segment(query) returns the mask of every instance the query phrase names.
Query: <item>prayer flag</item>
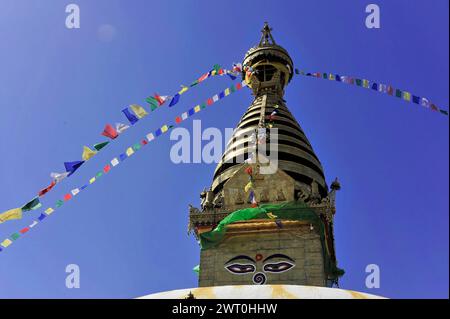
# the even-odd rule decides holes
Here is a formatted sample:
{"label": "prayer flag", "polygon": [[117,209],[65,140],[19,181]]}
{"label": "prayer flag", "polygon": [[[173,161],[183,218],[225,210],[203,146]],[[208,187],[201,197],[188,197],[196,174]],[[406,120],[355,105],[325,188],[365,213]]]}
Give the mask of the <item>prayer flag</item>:
{"label": "prayer flag", "polygon": [[388,85],[387,90],[387,94],[392,96],[394,93],[394,88],[390,85]]}
{"label": "prayer flag", "polygon": [[13,240],[17,240],[20,236],[18,233],[14,233],[9,237]]}
{"label": "prayer flag", "polygon": [[47,215],[49,215],[54,212],[54,209],[53,208],[49,208],[44,211]]}
{"label": "prayer flag", "polygon": [[403,94],[403,99],[406,101],[411,101],[411,93],[404,91]]}
{"label": "prayer flag", "polygon": [[195,113],[195,112],[194,108],[192,108],[188,110],[188,115],[191,116]]}
{"label": "prayer flag", "polygon": [[32,224],[29,225],[29,228],[32,228],[38,224],[38,222],[37,221],[33,221]]}
{"label": "prayer flag", "polygon": [[140,119],[148,115],[148,114],[145,109],[141,106],[136,104],[131,104],[130,107],[137,117]]}
{"label": "prayer flag", "polygon": [[43,214],[41,214],[38,218],[39,221],[41,221],[46,218],[47,215]]}
{"label": "prayer flag", "polygon": [[108,142],[100,142],[102,143],[98,143],[93,146],[97,151],[99,151],[103,148],[108,144],[110,143]]}
{"label": "prayer flag", "polygon": [[213,104],[214,103],[212,98],[209,98],[207,101],[207,105],[209,106]]}
{"label": "prayer flag", "polygon": [[149,142],[153,140],[154,138],[153,134],[151,133],[150,133],[146,135],[146,137]]}
{"label": "prayer flag", "polygon": [[402,96],[402,91],[400,89],[396,89],[396,94],[395,92],[396,96],[396,97],[401,98]]}
{"label": "prayer flag", "polygon": [[110,171],[111,167],[110,165],[105,165],[103,169],[104,173],[108,173]]}
{"label": "prayer flag", "polygon": [[199,112],[201,110],[200,105],[198,105],[194,107],[194,109],[195,113]]}
{"label": "prayer flag", "polygon": [[363,87],[365,88],[369,88],[370,82],[369,84],[369,80],[363,79]]}
{"label": "prayer flag", "polygon": [[195,273],[199,274],[200,270],[200,266],[198,265],[194,267],[193,270]]}
{"label": "prayer flag", "polygon": [[171,107],[175,105],[179,102],[180,94],[178,93],[176,94],[175,94],[171,101],[169,105],[169,107]]}
{"label": "prayer flag", "polygon": [[113,158],[115,159],[111,160],[111,165],[114,167],[118,165],[119,163],[118,159],[117,158]]}
{"label": "prayer flag", "polygon": [[28,227],[26,227],[22,229],[19,231],[21,234],[24,234],[30,230],[30,228]]}
{"label": "prayer flag", "polygon": [[72,175],[84,162],[85,161],[75,161],[71,162],[64,162],[64,167],[65,165],[66,172],[68,172],[68,176]]}
{"label": "prayer flag", "polygon": [[245,189],[244,187],[245,192],[248,192],[252,187],[253,189],[253,185],[251,181],[245,186]]}
{"label": "prayer flag", "polygon": [[230,94],[230,90],[228,87],[226,90],[225,88],[224,95],[227,96]]}
{"label": "prayer flag", "polygon": [[97,152],[90,149],[89,147],[85,146],[83,148],[82,158],[85,162],[86,161],[93,157]]}
{"label": "prayer flag", "polygon": [[8,220],[21,219],[22,217],[22,209],[20,208],[13,208],[15,209],[11,209],[5,212],[0,214],[0,224]]}
{"label": "prayer flag", "polygon": [[67,177],[69,173],[68,172],[60,173],[56,173],[52,172],[50,175],[55,181],[57,183],[61,182],[63,179]]}
{"label": "prayer flag", "polygon": [[183,112],[181,116],[182,120],[186,120],[188,118],[188,114],[189,113],[185,112],[184,113]]}
{"label": "prayer flag", "polygon": [[182,122],[182,118],[178,116],[177,116],[175,120],[176,123],[178,124]]}
{"label": "prayer flag", "polygon": [[157,100],[153,97],[147,97],[146,100],[146,102],[150,104],[151,110],[152,111],[153,111],[157,108],[159,104],[158,105],[158,100]]}
{"label": "prayer flag", "polygon": [[129,127],[128,125],[121,123],[116,123],[116,132],[117,130],[118,134],[121,134],[126,131]]}
{"label": "prayer flag", "polygon": [[39,197],[37,197],[30,201],[21,208],[23,212],[24,212],[37,209],[41,207],[43,205],[40,202]]}
{"label": "prayer flag", "polygon": [[122,161],[123,162],[126,158],[127,160],[127,155],[124,153],[120,154],[119,157],[120,161]]}
{"label": "prayer flag", "polygon": [[161,96],[156,93],[155,92],[154,97],[157,101],[159,106],[163,105],[168,98],[168,96]]}
{"label": "prayer flag", "polygon": [[66,201],[67,201],[71,199],[72,197],[73,196],[69,193],[65,194],[63,198],[65,202]]}
{"label": "prayer flag", "polygon": [[126,154],[129,158],[133,153],[134,155],[134,150],[130,147],[126,150]]}
{"label": "prayer flag", "polygon": [[168,127],[169,126],[165,125],[161,127],[161,132],[164,133],[168,131]]}
{"label": "prayer flag", "polygon": [[424,98],[422,98],[421,101],[421,105],[428,108],[430,103],[428,99]]}
{"label": "prayer flag", "polygon": [[187,86],[181,85],[181,89],[182,88],[178,93],[180,95],[186,92],[189,88]]}
{"label": "prayer flag", "polygon": [[96,179],[94,178],[96,177],[92,177],[89,181],[90,184],[94,183]]}
{"label": "prayer flag", "polygon": [[48,192],[55,186],[57,182],[54,179],[49,186],[39,191],[38,196],[42,196],[44,195]]}
{"label": "prayer flag", "polygon": [[131,125],[134,125],[139,120],[135,115],[130,112],[128,108],[123,109],[122,111],[127,118]]}
{"label": "prayer flag", "polygon": [[418,104],[420,104],[420,97],[413,95],[413,103]]}
{"label": "prayer flag", "polygon": [[74,188],[71,192],[73,196],[77,195],[80,191],[77,187],[75,190]]}
{"label": "prayer flag", "polygon": [[237,77],[235,76],[231,73],[227,73],[227,74],[230,78],[230,79],[234,81],[234,79],[235,81]]}
{"label": "prayer flag", "polygon": [[102,133],[102,135],[108,137],[112,139],[115,139],[118,135],[117,131],[109,124],[106,124],[106,125]]}
{"label": "prayer flag", "polygon": [[373,83],[372,86],[372,90],[378,91],[378,84],[377,83]]}
{"label": "prayer flag", "polygon": [[62,206],[64,202],[62,200],[58,200],[55,204],[55,207],[58,208]]}
{"label": "prayer flag", "polygon": [[4,241],[0,243],[0,245],[4,247],[5,248],[6,248],[12,244],[12,241],[9,239],[5,239]]}
{"label": "prayer flag", "polygon": [[155,132],[155,136],[158,137],[162,134],[161,128],[158,128]]}

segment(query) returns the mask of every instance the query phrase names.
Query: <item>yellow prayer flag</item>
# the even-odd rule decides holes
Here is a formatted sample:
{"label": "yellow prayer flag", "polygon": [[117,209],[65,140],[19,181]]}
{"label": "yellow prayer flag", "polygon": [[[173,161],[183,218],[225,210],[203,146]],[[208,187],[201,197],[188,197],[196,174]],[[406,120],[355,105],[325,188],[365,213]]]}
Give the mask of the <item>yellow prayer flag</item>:
{"label": "yellow prayer flag", "polygon": [[5,239],[4,241],[0,243],[0,245],[4,247],[5,248],[12,244],[12,241],[8,239]]}
{"label": "yellow prayer flag", "polygon": [[132,155],[133,153],[134,155],[134,149],[133,151],[132,147],[130,147],[126,150],[126,154],[128,157]]}
{"label": "yellow prayer flag", "polygon": [[49,215],[54,212],[54,209],[53,208],[49,208],[44,211],[45,213],[45,214]]}
{"label": "yellow prayer flag", "polygon": [[184,93],[188,90],[188,87],[181,85],[182,89],[177,93],[180,94],[180,95]]}
{"label": "yellow prayer flag", "polygon": [[168,131],[168,126],[166,125],[162,126],[161,129],[162,133],[164,133]]}
{"label": "yellow prayer flag", "polygon": [[244,187],[245,192],[248,192],[252,187],[253,189],[253,185],[251,181],[245,186],[245,189]]}
{"label": "yellow prayer flag", "polygon": [[21,219],[22,217],[22,209],[20,208],[16,208],[9,210],[1,214],[0,215],[0,224],[8,220]]}
{"label": "yellow prayer flag", "polygon": [[201,110],[200,105],[198,105],[194,107],[194,112],[196,113],[200,111]]}
{"label": "yellow prayer flag", "polygon": [[228,88],[226,88],[224,92],[224,95],[227,96],[230,94],[230,89]]}
{"label": "yellow prayer flag", "polygon": [[142,106],[135,104],[129,106],[139,119],[144,117],[149,114],[145,110]]}
{"label": "yellow prayer flag", "polygon": [[89,147],[85,146],[83,148],[82,159],[85,161],[89,160],[90,158],[94,156],[97,152],[90,149]]}
{"label": "yellow prayer flag", "polygon": [[92,177],[89,181],[90,184],[94,183],[96,179],[95,177]]}
{"label": "yellow prayer flag", "polygon": [[410,101],[411,99],[411,93],[404,91],[403,94],[403,99],[407,101]]}

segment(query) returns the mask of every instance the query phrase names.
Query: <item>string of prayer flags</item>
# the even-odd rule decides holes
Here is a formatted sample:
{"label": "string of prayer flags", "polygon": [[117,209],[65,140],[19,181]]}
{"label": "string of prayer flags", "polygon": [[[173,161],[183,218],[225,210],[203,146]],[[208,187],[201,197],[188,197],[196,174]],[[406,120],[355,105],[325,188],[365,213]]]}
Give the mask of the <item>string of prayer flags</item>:
{"label": "string of prayer flags", "polygon": [[82,158],[85,162],[86,161],[93,157],[97,152],[98,151],[91,150],[89,147],[85,146],[83,148]]}
{"label": "string of prayer flags", "polygon": [[118,133],[115,128],[113,128],[110,124],[106,124],[106,125],[102,133],[102,135],[110,138],[113,139],[117,138],[118,134]]}
{"label": "string of prayer flags", "polygon": [[[88,187],[88,185],[92,184],[105,173],[108,173],[112,168],[117,166],[121,161],[134,154],[136,150],[141,149],[137,145],[145,146],[150,142],[164,133],[169,131],[174,126],[166,124],[157,129],[154,133],[148,133],[146,136],[146,140],[144,139],[140,142],[136,143],[131,147],[127,148],[126,152],[119,155],[119,159],[115,156],[110,162],[110,164],[105,165],[102,172],[99,172],[89,180],[89,183],[75,189],[64,195],[63,199],[57,200],[54,207],[49,207],[35,220],[28,226],[24,228],[18,233],[13,234],[0,243],[0,253],[5,248],[9,247],[12,243],[33,228],[39,223],[46,219],[50,215],[54,213],[58,209],[67,201],[73,199],[75,195],[76,195]],[[6,220],[20,218],[22,213],[22,208],[16,208],[0,214],[0,223]],[[186,111],[176,118],[188,119],[187,112]],[[30,204],[29,208],[37,208],[37,201],[33,200],[34,204]],[[244,83],[236,85],[236,89],[240,89],[247,84]],[[253,193],[253,199],[251,199],[252,205],[257,205],[256,200]],[[248,174],[253,174],[250,166],[246,170]],[[72,162],[72,166],[80,165],[85,162],[80,161],[81,164]],[[206,108],[204,107],[199,109],[202,110]],[[176,121],[177,124],[181,123]],[[236,90],[232,90],[234,93]]]}
{"label": "string of prayer flags", "polygon": [[307,73],[303,71],[299,71],[298,74],[308,77],[322,78],[329,80],[357,86],[373,90],[374,91],[391,96],[394,96],[407,102],[415,104],[420,105],[433,111],[441,114],[447,116],[449,115],[448,111],[440,108],[426,98],[414,94],[408,91],[395,88],[391,85],[376,82],[365,79],[355,78],[348,76],[329,73]]}
{"label": "string of prayer flags", "polygon": [[[110,142],[103,142],[94,145],[95,151],[84,145],[82,156],[82,161],[66,162],[64,164],[66,172],[62,173],[51,173],[52,181],[50,185],[42,189],[38,192],[38,196],[41,197],[50,191],[54,186],[65,178],[72,175],[84,162],[88,160],[109,143]],[[136,104],[134,104],[129,106],[133,112],[132,114],[127,107],[124,111],[123,111],[132,125],[138,120],[148,114],[144,108]],[[126,130],[130,127],[129,126],[121,123],[117,123],[115,128],[110,124],[106,124],[104,129],[102,135],[112,139],[116,138]],[[147,102],[153,105],[152,110],[164,104],[169,97],[156,94],[152,97],[147,98]],[[208,106],[215,102],[220,98],[227,96],[226,92],[233,92],[237,89],[241,88],[243,84],[239,83],[235,87],[227,88],[226,91],[221,93],[208,101]],[[217,65],[215,65],[213,71],[208,72],[206,78],[217,74],[222,75],[229,72],[222,69]],[[159,136],[173,127],[165,125],[156,131],[155,135]],[[202,107],[197,106],[193,109],[188,111],[190,116],[206,106],[202,103]],[[176,118],[176,125],[188,117],[184,112],[181,116]],[[177,94],[181,95],[187,91],[188,87],[182,85],[180,90]],[[121,154],[120,159],[122,162],[127,156],[127,154]],[[147,141],[143,140],[141,145],[146,145]],[[57,204],[62,206],[62,202]],[[84,188],[88,186],[85,184]]]}

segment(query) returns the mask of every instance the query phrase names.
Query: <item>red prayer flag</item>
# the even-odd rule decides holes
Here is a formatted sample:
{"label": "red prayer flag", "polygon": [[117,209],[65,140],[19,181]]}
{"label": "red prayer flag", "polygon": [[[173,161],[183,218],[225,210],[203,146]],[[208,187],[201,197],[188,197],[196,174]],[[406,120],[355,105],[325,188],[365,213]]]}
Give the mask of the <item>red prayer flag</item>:
{"label": "red prayer flag", "polygon": [[112,139],[115,139],[118,135],[117,131],[109,124],[106,124],[106,125],[103,132],[102,131],[102,135],[108,137]]}
{"label": "red prayer flag", "polygon": [[141,141],[142,146],[143,145],[147,145],[148,143],[148,141],[144,139]]}
{"label": "red prayer flag", "polygon": [[164,104],[165,100],[159,95],[156,93],[155,92],[154,97],[158,102],[158,103],[161,107],[162,104]]}
{"label": "red prayer flag", "polygon": [[182,121],[181,117],[177,116],[175,120],[176,123],[178,124],[182,122]]}
{"label": "red prayer flag", "polygon": [[109,172],[111,168],[109,164],[107,165],[103,168],[103,170],[106,174],[107,173]]}
{"label": "red prayer flag", "polygon": [[237,90],[241,89],[242,88],[242,84],[241,83],[237,83],[236,86]]}
{"label": "red prayer flag", "polygon": [[430,106],[433,111],[438,111],[438,109],[436,105],[435,104],[431,104],[431,106]]}
{"label": "red prayer flag", "polygon": [[49,186],[39,191],[38,196],[42,196],[46,194],[48,192],[56,185],[56,181],[54,179]]}
{"label": "red prayer flag", "polygon": [[29,227],[26,227],[24,228],[18,232],[22,233],[20,234],[24,234],[29,231]]}
{"label": "red prayer flag", "polygon": [[209,98],[207,101],[207,105],[212,105],[214,102],[212,98]]}
{"label": "red prayer flag", "polygon": [[252,175],[252,167],[247,167],[249,168],[245,168],[247,169],[245,170],[248,175]]}
{"label": "red prayer flag", "polygon": [[65,195],[64,196],[64,200],[67,201],[71,199],[72,195],[69,193]]}

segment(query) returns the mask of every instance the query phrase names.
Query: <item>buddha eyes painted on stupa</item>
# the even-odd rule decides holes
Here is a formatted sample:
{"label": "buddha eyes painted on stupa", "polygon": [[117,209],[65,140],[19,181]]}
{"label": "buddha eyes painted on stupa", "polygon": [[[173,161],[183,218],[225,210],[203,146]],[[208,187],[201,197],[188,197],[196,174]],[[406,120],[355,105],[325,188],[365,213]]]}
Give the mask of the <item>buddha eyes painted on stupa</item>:
{"label": "buddha eyes painted on stupa", "polygon": [[253,275],[253,283],[258,284],[265,284],[267,280],[266,273],[280,273],[285,272],[295,267],[295,261],[287,255],[281,254],[273,254],[264,259],[261,254],[257,254],[255,258],[245,255],[239,255],[232,258],[225,263],[224,266],[226,270],[235,275],[244,275],[257,272],[258,264],[262,263],[261,271]]}

